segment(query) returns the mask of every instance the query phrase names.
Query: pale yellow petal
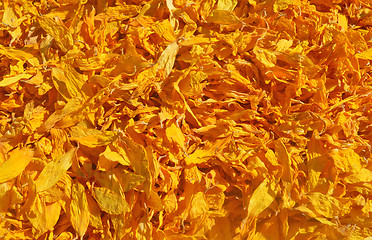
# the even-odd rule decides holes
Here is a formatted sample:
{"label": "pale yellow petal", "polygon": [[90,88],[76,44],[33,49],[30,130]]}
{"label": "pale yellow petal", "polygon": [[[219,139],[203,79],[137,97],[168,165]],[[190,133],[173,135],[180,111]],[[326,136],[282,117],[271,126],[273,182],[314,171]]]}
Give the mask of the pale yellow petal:
{"label": "pale yellow petal", "polygon": [[34,152],[34,151],[28,148],[24,148],[20,149],[17,149],[10,153],[10,156],[5,162],[1,163],[0,168],[0,183],[5,182],[21,174],[32,159]]}
{"label": "pale yellow petal", "polygon": [[44,168],[35,182],[37,192],[40,192],[46,190],[50,188],[60,180],[66,172],[71,166],[76,152],[75,148],[70,149],[70,150],[53,161],[47,164]]}
{"label": "pale yellow petal", "polygon": [[70,215],[71,213],[70,219],[73,227],[80,237],[83,237],[88,227],[90,218],[90,214],[89,210],[88,203],[84,186],[78,182],[76,182],[72,187],[72,196],[70,207]]}

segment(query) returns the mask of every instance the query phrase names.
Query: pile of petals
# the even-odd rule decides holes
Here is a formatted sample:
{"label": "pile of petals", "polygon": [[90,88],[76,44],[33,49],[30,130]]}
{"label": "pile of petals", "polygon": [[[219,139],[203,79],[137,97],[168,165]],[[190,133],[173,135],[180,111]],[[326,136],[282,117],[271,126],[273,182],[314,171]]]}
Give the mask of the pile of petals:
{"label": "pile of petals", "polygon": [[69,240],[76,239],[173,239],[190,240],[209,239],[233,240],[372,239],[372,4],[370,0],[48,0],[3,0],[0,6],[0,239],[15,239]]}

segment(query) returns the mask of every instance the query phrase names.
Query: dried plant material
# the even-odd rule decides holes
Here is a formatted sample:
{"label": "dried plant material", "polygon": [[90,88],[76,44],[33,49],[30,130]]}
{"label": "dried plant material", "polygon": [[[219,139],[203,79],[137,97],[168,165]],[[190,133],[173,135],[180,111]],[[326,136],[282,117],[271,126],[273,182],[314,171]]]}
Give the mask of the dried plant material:
{"label": "dried plant material", "polygon": [[32,159],[34,152],[32,149],[28,148],[24,148],[20,149],[16,149],[10,153],[10,155],[0,166],[0,183],[2,183],[10,180],[14,178],[23,172]]}
{"label": "dried plant material", "polygon": [[308,167],[309,183],[308,181],[309,189],[310,191],[314,189],[318,183],[319,182],[321,173],[324,171],[329,163],[328,159],[325,154],[326,149],[324,148],[323,143],[321,140],[317,139],[313,136],[310,140],[308,144]]}
{"label": "dried plant material", "polygon": [[12,77],[8,77],[4,78],[1,82],[0,80],[0,87],[3,87],[11,85],[18,82],[20,80],[26,80],[30,79],[33,75],[27,74],[20,74]]}
{"label": "dried plant material", "polygon": [[91,226],[94,228],[98,229],[102,229],[103,225],[102,226],[101,214],[101,210],[98,204],[93,198],[90,194],[86,194],[90,217],[89,220],[89,226]]}
{"label": "dried plant material", "polygon": [[257,188],[252,195],[249,201],[248,210],[248,217],[255,217],[268,207],[270,206],[270,205],[274,200],[276,195],[275,191],[275,187],[274,183],[272,183],[267,179],[265,179]]}
{"label": "dried plant material", "polygon": [[227,10],[222,10],[216,9],[211,12],[207,19],[208,22],[218,24],[224,24],[228,25],[233,24],[241,24],[241,22],[237,16],[233,13]]}
{"label": "dried plant material", "polygon": [[35,182],[36,188],[38,193],[39,192],[44,191],[48,189],[58,182],[66,172],[71,166],[76,152],[76,149],[72,148],[70,150],[53,161],[52,161],[46,165]]}
{"label": "dried plant material", "polygon": [[130,166],[130,162],[129,159],[124,156],[120,154],[120,150],[116,151],[118,149],[114,147],[116,146],[107,146],[105,151],[102,153],[100,155],[99,163],[102,168],[103,161],[117,162],[125,166]]}
{"label": "dried plant material", "polygon": [[358,58],[368,60],[372,60],[372,49],[369,49],[363,52],[359,53],[356,54],[357,59]]}
{"label": "dried plant material", "polygon": [[174,41],[167,46],[160,56],[158,60],[158,68],[160,69],[164,69],[165,73],[165,76],[168,76],[172,70],[173,68],[176,56],[179,50],[179,46],[176,41]]}
{"label": "dried plant material", "polygon": [[371,235],[372,157],[372,90],[371,73],[372,5],[366,0],[270,0],[141,1],[103,0],[93,1],[77,0],[36,1],[15,0],[0,2],[0,172],[0,238],[9,239],[242,239],[368,239]]}
{"label": "dried plant material", "polygon": [[64,69],[56,67],[52,69],[52,78],[54,86],[63,97],[64,99],[68,100],[72,98],[77,97],[84,98],[85,94],[82,91],[82,89],[84,82],[81,76],[69,65],[66,65],[62,67],[64,68]]}
{"label": "dried plant material", "polygon": [[53,202],[49,204],[46,204],[46,199],[36,194],[36,189],[33,182],[30,178],[28,181],[29,186],[28,193],[28,198],[24,206],[26,209],[25,217],[29,220],[32,225],[32,235],[37,238],[38,238],[46,232],[52,230],[56,224],[59,218],[61,211],[61,205],[57,202]]}
{"label": "dried plant material", "polygon": [[84,186],[78,182],[74,184],[73,183],[71,195],[70,213],[71,217],[70,216],[71,223],[73,227],[81,238],[83,237],[88,227],[90,218],[90,213],[87,199]]}
{"label": "dried plant material", "polygon": [[341,210],[342,206],[338,200],[330,196],[324,195],[318,192],[314,192],[309,194],[308,198],[311,203],[313,206],[316,212],[323,216],[327,218],[331,218],[334,216],[340,215],[342,213]]}
{"label": "dried plant material", "polygon": [[95,187],[94,189],[93,187],[94,196],[98,204],[102,210],[110,214],[116,215],[124,213],[129,211],[130,210],[129,206],[124,197],[124,196],[109,189],[100,187]]}
{"label": "dried plant material", "polygon": [[351,173],[357,173],[361,171],[362,167],[360,159],[360,156],[353,151],[355,150],[349,149],[342,149],[338,150],[338,149],[334,151],[333,151],[331,156],[334,159],[334,163],[341,171]]}
{"label": "dried plant material", "polygon": [[238,1],[236,0],[228,1],[230,0],[219,0],[217,3],[217,10],[220,10],[233,11],[236,6],[238,3]]}
{"label": "dried plant material", "polygon": [[117,139],[117,132],[112,131],[108,131],[102,132],[98,130],[92,129],[88,129],[77,127],[72,127],[70,132],[71,136],[70,140],[74,140],[85,146],[90,147],[104,146],[109,144],[113,142]]}
{"label": "dried plant material", "polygon": [[67,116],[73,113],[79,109],[80,109],[80,104],[82,104],[82,99],[78,98],[72,98],[63,108],[63,109],[58,110],[49,115],[49,116],[40,127],[38,130],[41,133],[49,130],[55,126],[56,124]]}
{"label": "dried plant material", "polygon": [[36,197],[35,201],[29,212],[26,214],[28,219],[31,223],[33,227],[33,233],[36,238],[40,237],[44,233],[53,229],[57,222],[58,221],[61,210],[61,206],[57,202],[50,204],[46,205],[38,198],[40,197]]}
{"label": "dried plant material", "polygon": [[199,219],[203,219],[208,210],[209,209],[208,204],[205,198],[205,196],[202,192],[198,192],[191,197],[191,200],[189,204],[190,208],[188,212],[188,219],[192,220]]}
{"label": "dried plant material", "polygon": [[73,38],[71,34],[67,28],[62,24],[61,23],[57,23],[54,19],[43,16],[42,16],[38,18],[38,21],[41,27],[45,30],[47,34],[51,35],[54,39],[59,48],[64,52],[66,52],[72,48],[74,43],[73,42]]}

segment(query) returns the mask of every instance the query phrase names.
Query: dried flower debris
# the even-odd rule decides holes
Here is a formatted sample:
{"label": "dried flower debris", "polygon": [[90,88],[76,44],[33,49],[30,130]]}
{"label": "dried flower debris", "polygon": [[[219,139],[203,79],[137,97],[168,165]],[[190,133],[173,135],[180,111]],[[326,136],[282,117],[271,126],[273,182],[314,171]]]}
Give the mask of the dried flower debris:
{"label": "dried flower debris", "polygon": [[372,233],[372,4],[369,0],[155,0],[149,1],[127,0],[5,0],[0,3],[0,239],[231,239],[349,239],[354,240],[371,239]]}

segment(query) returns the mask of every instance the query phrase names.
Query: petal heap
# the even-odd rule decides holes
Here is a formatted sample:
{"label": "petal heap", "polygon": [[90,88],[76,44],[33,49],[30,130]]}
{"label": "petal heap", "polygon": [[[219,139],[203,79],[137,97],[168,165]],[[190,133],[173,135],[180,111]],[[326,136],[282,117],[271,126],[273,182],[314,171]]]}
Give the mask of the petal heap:
{"label": "petal heap", "polygon": [[0,239],[235,239],[279,239],[370,239],[372,231],[372,4],[367,0],[146,0],[60,0],[46,1],[4,0],[0,5]]}

